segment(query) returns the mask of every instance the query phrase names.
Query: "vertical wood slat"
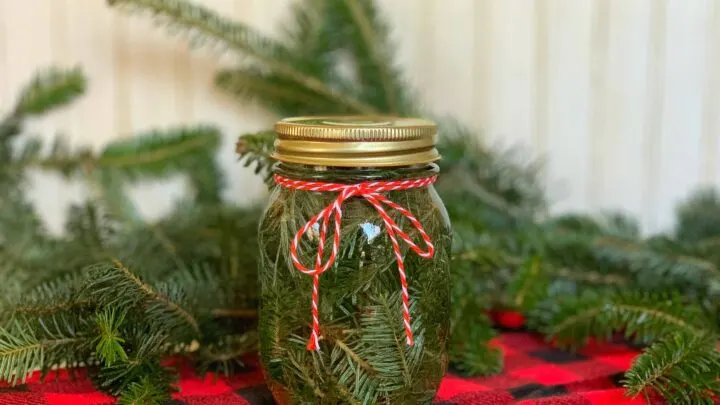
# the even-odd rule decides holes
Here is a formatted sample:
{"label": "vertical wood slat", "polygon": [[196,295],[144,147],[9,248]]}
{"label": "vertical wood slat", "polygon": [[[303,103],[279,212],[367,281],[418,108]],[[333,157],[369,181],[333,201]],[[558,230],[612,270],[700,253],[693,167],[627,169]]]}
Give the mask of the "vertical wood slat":
{"label": "vertical wood slat", "polygon": [[665,94],[664,85],[665,75],[666,41],[665,35],[667,12],[665,2],[651,2],[649,16],[650,20],[649,33],[648,59],[646,79],[646,102],[645,119],[643,135],[644,148],[643,169],[644,182],[643,197],[643,213],[640,218],[646,226],[652,230],[658,228],[657,219],[659,214],[657,202],[660,179],[658,171],[660,163],[660,139],[663,133],[663,127],[661,118],[665,107]]}
{"label": "vertical wood slat", "polygon": [[[609,126],[610,132],[607,136],[605,152],[607,156],[613,156],[614,160],[608,160],[605,165],[609,180],[606,184],[607,193],[604,199],[605,205],[613,204],[639,219],[644,211],[642,191],[645,178],[641,169],[644,149],[643,131],[645,106],[648,102],[646,98],[647,90],[646,76],[648,62],[647,50],[649,42],[650,22],[647,11],[653,0],[647,0],[626,4],[616,0],[617,5],[611,18],[614,27],[611,39],[613,46],[611,69],[611,82],[615,84],[610,106]],[[616,196],[623,196],[623,203],[619,206]]]}
{"label": "vertical wood slat", "polygon": [[601,197],[604,191],[604,166],[603,161],[606,156],[603,143],[606,134],[607,122],[610,118],[608,112],[608,94],[609,88],[608,75],[611,1],[597,1],[593,3],[590,43],[590,53],[589,72],[590,88],[588,94],[589,113],[587,127],[589,142],[588,178],[587,178],[584,191],[587,195],[587,203],[591,209],[596,210],[601,208]]}
{"label": "vertical wood slat", "polygon": [[557,7],[548,7],[548,99],[547,112],[548,116],[547,161],[548,195],[555,203],[552,207],[554,212],[582,209],[589,206],[585,186],[588,177],[589,139],[585,134],[589,117],[589,107],[587,95],[590,90],[589,71],[590,54],[589,49],[593,2],[589,0],[558,0]]}
{"label": "vertical wood slat", "polygon": [[662,112],[662,137],[656,139],[660,144],[660,161],[658,172],[651,174],[659,178],[657,190],[657,230],[673,226],[673,210],[678,200],[686,197],[691,185],[697,185],[700,179],[701,169],[702,100],[704,71],[706,31],[705,21],[706,0],[698,0],[691,2],[668,2],[666,25],[664,32],[666,36],[666,49],[664,87],[664,108]]}
{"label": "vertical wood slat", "polygon": [[475,83],[473,58],[474,41],[473,34],[473,23],[475,8],[478,2],[462,0],[448,0],[442,2],[432,1],[426,4],[427,15],[432,17],[432,31],[425,33],[433,42],[427,47],[421,49],[429,55],[421,63],[431,65],[430,80],[423,82],[423,92],[432,96],[428,101],[428,107],[435,113],[439,115],[453,115],[465,117],[473,116],[472,91]]}
{"label": "vertical wood slat", "polygon": [[9,40],[8,30],[5,18],[1,17],[6,14],[5,10],[6,8],[5,4],[6,0],[0,0],[0,114],[4,114],[6,110],[10,108],[9,105],[11,101],[11,95],[8,89],[5,72],[9,67],[9,62],[7,58],[7,43]]}
{"label": "vertical wood slat", "polygon": [[494,23],[493,1],[476,1],[474,10],[473,39],[474,44],[471,64],[474,70],[471,100],[472,106],[472,115],[465,118],[476,128],[480,128],[485,138],[491,119],[491,114],[493,101],[491,93],[492,73],[492,55]]}
{"label": "vertical wood slat", "polygon": [[131,65],[133,59],[131,49],[129,42],[130,22],[126,16],[116,15],[112,20],[112,36],[113,40],[112,44],[114,68],[114,79],[113,83],[114,93],[115,116],[113,129],[117,136],[128,136],[132,133],[133,125],[130,104],[132,86]]}
{"label": "vertical wood slat", "polygon": [[[53,19],[53,7],[50,0],[37,0],[30,8],[23,2],[5,1],[3,16],[6,31],[5,48],[6,66],[0,71],[5,77],[6,87],[10,93],[6,98],[13,100],[20,89],[31,80],[37,68],[47,68],[54,64],[54,43],[59,44],[53,36],[53,28],[63,29],[61,21],[56,24]],[[56,203],[61,193],[62,186],[57,177],[42,176],[34,172],[29,175],[30,185],[28,197],[48,220],[48,228],[52,231],[60,231],[62,224],[63,204]],[[57,112],[46,117],[30,120],[25,127],[26,131],[33,134],[54,135],[58,123],[66,122],[66,118],[61,116],[62,112]],[[14,40],[19,37],[23,40]]]}
{"label": "vertical wood slat", "polygon": [[718,161],[720,157],[720,1],[709,1],[707,5],[706,24],[708,31],[706,38],[705,79],[703,99],[702,144],[703,155],[702,172],[702,182],[706,185],[720,186],[720,165]]}
{"label": "vertical wood slat", "polygon": [[548,111],[547,106],[550,101],[548,97],[548,82],[549,78],[548,67],[548,9],[551,7],[557,7],[557,1],[544,2],[541,0],[535,0],[534,7],[535,16],[534,21],[534,66],[535,72],[534,81],[535,85],[534,92],[534,115],[535,119],[534,134],[534,139],[535,151],[542,155],[547,154],[548,126]]}
{"label": "vertical wood slat", "polygon": [[489,140],[506,147],[519,145],[523,149],[533,146],[534,117],[534,81],[533,32],[534,19],[531,7],[523,0],[493,0],[493,14],[498,24],[492,24],[494,43],[488,56],[492,65],[491,93],[491,120],[487,123]]}

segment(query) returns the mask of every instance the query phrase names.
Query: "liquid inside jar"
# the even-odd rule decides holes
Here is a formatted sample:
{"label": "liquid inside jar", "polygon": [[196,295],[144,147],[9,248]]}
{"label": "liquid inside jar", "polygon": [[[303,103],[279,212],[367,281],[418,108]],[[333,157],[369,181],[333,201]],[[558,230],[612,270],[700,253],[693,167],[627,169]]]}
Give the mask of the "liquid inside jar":
{"label": "liquid inside jar", "polygon": [[[385,197],[410,211],[419,221],[435,247],[433,258],[422,258],[400,239],[399,244],[404,261],[410,299],[410,313],[414,344],[407,345],[403,317],[402,292],[396,257],[384,223],[375,208],[362,196],[351,197],[342,204],[340,244],[335,264],[320,276],[318,309],[320,329],[319,351],[309,351],[306,345],[311,334],[313,277],[296,270],[291,259],[291,242],[296,233],[311,218],[337,198],[338,192],[311,192],[276,186],[261,222],[259,233],[261,256],[259,275],[261,290],[260,323],[260,356],[266,378],[276,400],[281,404],[419,404],[432,402],[446,368],[449,331],[450,296],[449,274],[451,239],[450,225],[444,206],[432,186],[382,193]],[[349,184],[362,182],[423,178],[437,174],[437,165],[431,164],[393,168],[334,168],[281,163],[276,168],[276,173],[292,179]],[[300,240],[298,254],[300,261],[310,268],[315,263],[320,237],[319,224],[314,224]],[[388,209],[387,213],[416,243],[421,244],[421,237],[409,220],[396,210]],[[333,237],[328,235],[324,251],[330,253]]]}

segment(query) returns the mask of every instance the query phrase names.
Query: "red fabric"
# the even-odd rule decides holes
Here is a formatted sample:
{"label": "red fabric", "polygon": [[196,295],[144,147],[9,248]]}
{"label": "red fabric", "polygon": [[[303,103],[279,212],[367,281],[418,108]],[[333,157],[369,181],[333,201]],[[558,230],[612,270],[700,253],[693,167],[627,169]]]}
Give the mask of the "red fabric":
{"label": "red fabric", "polygon": [[[543,342],[541,337],[526,332],[512,331],[502,333],[495,343],[504,351],[505,368],[502,374],[490,377],[466,378],[449,373],[442,382],[437,396],[436,405],[507,405],[511,404],[528,405],[639,405],[647,403],[641,398],[627,398],[618,382],[637,351],[625,345],[612,343],[592,344],[575,354],[558,350]],[[230,379],[216,378],[211,375],[200,377],[192,374],[190,370],[182,370],[179,385],[180,390],[167,405],[251,405],[272,404],[271,396],[263,383],[262,375],[256,364],[250,360],[247,371]],[[115,404],[114,399],[96,391],[82,372],[73,381],[64,370],[54,374],[42,384],[35,375],[26,384],[13,387],[0,386],[0,405],[106,405]]]}

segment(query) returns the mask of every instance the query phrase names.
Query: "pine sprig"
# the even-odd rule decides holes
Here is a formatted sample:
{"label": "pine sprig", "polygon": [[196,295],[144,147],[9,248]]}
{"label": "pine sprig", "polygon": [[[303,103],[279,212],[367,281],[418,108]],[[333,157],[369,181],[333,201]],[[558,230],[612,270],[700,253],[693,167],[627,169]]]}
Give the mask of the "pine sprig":
{"label": "pine sprig", "polygon": [[54,316],[33,320],[15,320],[6,327],[0,328],[0,379],[15,384],[20,381],[24,382],[32,373],[39,370],[45,373],[53,366],[75,367],[92,361],[93,357],[92,344],[92,339],[88,333],[88,323],[82,319],[78,319],[71,315],[65,316]]}
{"label": "pine sprig", "polygon": [[254,70],[247,68],[243,69],[228,69],[219,71],[215,78],[215,85],[242,101],[253,101],[270,108],[284,115],[293,115],[300,110],[305,114],[319,114],[331,111],[339,113],[354,113],[353,109],[340,106],[324,97],[318,95],[275,73],[269,73],[260,69]]}
{"label": "pine sprig", "polygon": [[128,354],[126,359],[115,358],[113,364],[105,364],[94,377],[95,381],[98,386],[114,395],[124,397],[126,401],[135,400],[138,395],[147,395],[137,385],[144,386],[143,380],[150,380],[155,387],[153,396],[159,395],[167,399],[174,390],[173,385],[177,378],[176,371],[171,367],[162,365],[163,359],[174,351],[171,331],[146,324],[141,324],[137,318],[133,323],[129,323],[119,331],[123,337],[122,348]]}
{"label": "pine sprig", "polygon": [[35,317],[44,317],[57,315],[68,311],[76,313],[81,313],[85,311],[91,311],[94,307],[93,301],[81,295],[82,284],[85,280],[82,275],[74,274],[68,274],[41,284],[19,296],[4,296],[5,301],[0,318],[4,320],[23,319]]}
{"label": "pine sprig", "polygon": [[280,76],[330,101],[340,104],[357,113],[373,113],[377,111],[373,106],[366,104],[344,94],[340,94],[316,77],[296,69],[285,61],[289,55],[284,46],[243,24],[227,20],[205,7],[181,0],[107,0],[111,6],[123,6],[132,11],[147,11],[155,17],[159,24],[166,24],[177,30],[181,30],[189,34],[191,43],[196,45],[211,43],[231,49],[271,70]]}
{"label": "pine sprig", "polygon": [[108,366],[111,366],[118,362],[127,361],[128,359],[127,354],[121,345],[126,341],[120,335],[119,327],[123,324],[125,317],[125,313],[117,313],[115,310],[108,309],[96,315],[96,321],[100,334],[96,348],[98,359]]}
{"label": "pine sprig", "polygon": [[677,222],[675,232],[676,238],[685,242],[696,243],[706,240],[719,237],[718,230],[720,227],[720,192],[716,189],[699,189],[679,204],[676,208],[676,212]]}
{"label": "pine sprig", "polygon": [[265,131],[261,132],[242,135],[236,144],[236,152],[245,167],[254,167],[255,173],[262,176],[268,182],[270,182],[272,174],[270,170],[275,161],[271,154],[274,149],[274,142],[277,136],[274,131]]}
{"label": "pine sprig", "polygon": [[451,336],[450,357],[450,363],[454,369],[466,375],[490,375],[499,373],[503,367],[503,352],[497,347],[492,346],[490,342],[496,335],[487,316],[479,311],[471,318],[468,314],[459,319],[455,319]]}
{"label": "pine sprig", "polygon": [[166,390],[166,387],[157,385],[148,377],[143,377],[138,381],[129,384],[118,401],[118,405],[154,405],[162,403],[170,398]]}
{"label": "pine sprig", "polygon": [[173,128],[166,131],[153,131],[141,134],[127,140],[116,141],[106,146],[94,165],[97,169],[118,171],[122,173],[124,179],[128,181],[151,178],[156,179],[180,172],[186,172],[204,168],[207,158],[214,154],[220,141],[220,131],[215,127],[208,125],[196,125],[198,126]]}
{"label": "pine sprig", "polygon": [[628,395],[635,396],[642,394],[650,401],[650,395],[654,393],[660,394],[668,403],[681,405],[704,404],[712,405],[720,395],[720,354],[715,348],[718,339],[714,335],[678,333],[666,336],[663,340],[657,342],[648,348],[634,360],[630,370],[626,373],[624,383]]}
{"label": "pine sprig", "polygon": [[532,257],[516,271],[514,278],[508,287],[508,292],[511,298],[514,307],[524,311],[528,311],[536,307],[538,303],[547,298],[548,294],[549,281],[547,276],[542,268],[543,265],[539,257]]}
{"label": "pine sprig", "polygon": [[587,294],[581,297],[554,301],[549,307],[541,306],[531,314],[535,322],[541,325],[540,329],[549,339],[553,339],[559,346],[575,348],[586,343],[590,337],[606,340],[611,338],[614,333],[622,332],[627,339],[642,343],[648,343],[669,335],[679,333],[701,334],[714,330],[712,323],[704,316],[701,307],[687,303],[685,298],[678,294],[663,294],[624,292],[619,294],[609,295]]}
{"label": "pine sprig", "polygon": [[101,265],[91,270],[92,275],[86,289],[88,296],[105,306],[113,308],[131,308],[140,304],[145,314],[149,319],[170,330],[177,329],[183,329],[182,325],[188,325],[194,334],[200,334],[198,321],[188,309],[184,308],[184,299],[183,292],[169,285],[164,285],[159,289],[146,282],[133,272],[122,262],[115,260],[112,265]]}
{"label": "pine sprig", "polygon": [[40,115],[48,112],[51,110],[68,104],[80,96],[85,92],[86,84],[86,79],[80,67],[68,70],[52,69],[48,69],[37,74],[35,78],[21,91],[20,97],[16,105],[12,115],[18,119],[29,116]]}
{"label": "pine sprig", "polygon": [[[396,115],[413,115],[416,109],[407,93],[408,86],[393,62],[394,47],[390,39],[390,29],[373,0],[341,0],[328,2],[326,14],[329,20],[326,24],[327,30],[333,30],[328,34],[331,49],[341,49],[353,56],[352,65],[354,73],[353,78],[360,93],[360,98],[377,107],[381,112]],[[340,30],[334,28],[344,27]]]}
{"label": "pine sprig", "polygon": [[616,268],[628,269],[636,279],[638,284],[648,289],[654,289],[681,288],[685,291],[701,296],[706,296],[712,291],[707,287],[720,282],[720,269],[713,263],[701,257],[683,254],[669,249],[657,249],[650,245],[613,237],[597,238],[593,243],[593,250],[598,259]]}

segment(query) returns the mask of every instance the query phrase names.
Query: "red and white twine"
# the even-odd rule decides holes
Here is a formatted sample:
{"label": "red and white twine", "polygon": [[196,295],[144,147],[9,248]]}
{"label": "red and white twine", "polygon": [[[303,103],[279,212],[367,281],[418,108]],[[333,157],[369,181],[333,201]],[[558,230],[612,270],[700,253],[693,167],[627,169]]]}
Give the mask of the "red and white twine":
{"label": "red and white twine", "polygon": [[[391,201],[380,193],[388,191],[403,190],[428,186],[436,182],[437,176],[415,179],[391,181],[375,181],[352,184],[344,184],[297,180],[275,174],[274,178],[277,184],[286,188],[317,192],[339,192],[337,199],[315,215],[295,234],[291,244],[291,258],[296,269],[303,273],[313,276],[312,307],[312,333],[307,346],[308,350],[319,350],[319,317],[318,313],[319,293],[319,276],[334,264],[337,257],[340,243],[340,234],[343,202],[351,197],[360,196],[367,200],[377,211],[384,223],[393,248],[397,263],[402,291],[403,318],[406,337],[406,342],[410,347],[414,344],[409,307],[409,294],[403,258],[397,238],[402,239],[420,257],[428,259],[433,257],[435,250],[430,238],[414,215],[405,208]],[[320,221],[318,247],[314,268],[305,267],[298,258],[298,247],[301,237]],[[425,251],[413,241],[388,214],[385,207],[391,208],[401,213],[419,233],[425,245]],[[334,220],[334,230],[332,248],[329,258],[323,263],[324,250],[328,227],[331,220]]]}

